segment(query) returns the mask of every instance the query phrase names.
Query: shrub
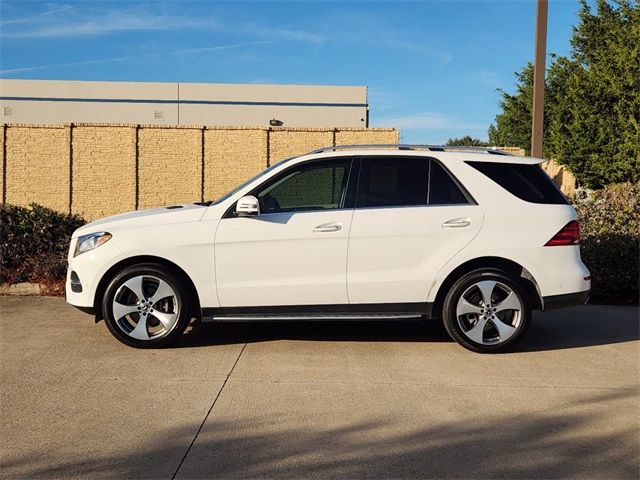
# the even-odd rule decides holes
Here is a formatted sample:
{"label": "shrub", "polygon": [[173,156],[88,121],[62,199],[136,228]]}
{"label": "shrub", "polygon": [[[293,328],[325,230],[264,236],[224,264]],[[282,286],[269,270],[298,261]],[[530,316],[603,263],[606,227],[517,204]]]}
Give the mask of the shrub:
{"label": "shrub", "polygon": [[584,262],[592,273],[592,303],[639,304],[639,271],[640,183],[624,183],[611,185],[595,192],[588,197],[576,197],[573,201],[581,224],[581,254]]}
{"label": "shrub", "polygon": [[34,282],[44,285],[53,293],[61,293],[66,273],[66,261],[70,238],[73,231],[86,222],[79,216],[60,213],[33,203],[29,208],[7,205],[0,206],[0,283]]}

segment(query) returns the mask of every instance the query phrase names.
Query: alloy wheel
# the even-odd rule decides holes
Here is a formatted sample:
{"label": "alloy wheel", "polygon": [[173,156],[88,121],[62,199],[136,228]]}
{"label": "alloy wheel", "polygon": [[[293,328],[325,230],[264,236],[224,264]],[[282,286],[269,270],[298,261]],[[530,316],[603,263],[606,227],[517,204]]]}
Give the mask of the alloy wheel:
{"label": "alloy wheel", "polygon": [[177,294],[169,284],[156,276],[150,275],[139,275],[126,280],[117,290],[113,298],[112,307],[113,317],[118,328],[124,333],[132,338],[145,341],[165,337],[173,330],[180,316],[180,304]]}
{"label": "alloy wheel", "polygon": [[464,335],[477,344],[488,345],[495,345],[505,342],[515,334],[523,319],[523,306],[521,300],[512,288],[501,282],[493,280],[482,280],[471,285],[461,295],[456,306],[456,319]]}

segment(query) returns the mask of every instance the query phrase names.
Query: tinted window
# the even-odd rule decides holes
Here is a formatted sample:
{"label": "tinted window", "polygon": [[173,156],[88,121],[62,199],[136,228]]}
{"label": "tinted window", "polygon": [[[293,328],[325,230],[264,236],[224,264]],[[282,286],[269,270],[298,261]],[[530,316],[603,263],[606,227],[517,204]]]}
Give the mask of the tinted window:
{"label": "tinted window", "polygon": [[521,199],[528,202],[544,204],[568,204],[567,200],[554,184],[549,176],[537,165],[533,165],[509,163],[475,162],[466,162],[487,176],[492,180],[511,193]]}
{"label": "tinted window", "polygon": [[461,190],[445,169],[437,161],[432,161],[430,173],[429,204],[436,205],[459,204],[467,204],[469,201]]}
{"label": "tinted window", "polygon": [[414,205],[427,205],[429,159],[416,157],[410,158],[371,158],[363,160],[358,190],[357,207],[409,206]]}
{"label": "tinted window", "polygon": [[290,169],[265,186],[260,188],[257,195],[262,213],[270,213],[341,208],[348,179],[351,159],[337,161],[308,164]]}

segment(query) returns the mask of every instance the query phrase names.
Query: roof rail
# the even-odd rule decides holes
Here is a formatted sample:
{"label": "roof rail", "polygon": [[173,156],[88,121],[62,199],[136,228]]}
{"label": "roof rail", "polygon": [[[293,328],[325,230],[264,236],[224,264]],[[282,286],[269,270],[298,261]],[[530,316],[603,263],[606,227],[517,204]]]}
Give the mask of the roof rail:
{"label": "roof rail", "polygon": [[514,156],[512,154],[498,149],[494,147],[451,146],[441,145],[405,144],[354,144],[350,145],[338,145],[330,146],[311,151],[309,154],[314,154],[332,151],[344,150],[363,149],[384,149],[384,148],[400,150],[422,150],[442,152],[450,151],[451,152],[463,152],[484,153],[498,155]]}

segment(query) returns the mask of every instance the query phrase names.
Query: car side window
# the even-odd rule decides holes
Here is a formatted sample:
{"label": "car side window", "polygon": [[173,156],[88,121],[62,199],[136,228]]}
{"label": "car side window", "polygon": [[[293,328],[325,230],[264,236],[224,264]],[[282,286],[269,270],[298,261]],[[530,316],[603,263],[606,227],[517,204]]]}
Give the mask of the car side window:
{"label": "car side window", "polygon": [[470,203],[467,197],[446,170],[436,161],[432,159],[429,180],[429,199],[428,203],[431,205],[443,205],[466,204]]}
{"label": "car side window", "polygon": [[363,158],[357,196],[356,207],[381,207],[418,206],[427,204],[428,188],[429,159],[417,157],[393,157],[389,158],[381,157]]}
{"label": "car side window", "polygon": [[351,158],[309,163],[293,167],[258,189],[256,195],[259,201],[261,213],[273,213],[333,209],[342,208],[344,202],[351,164]]}

